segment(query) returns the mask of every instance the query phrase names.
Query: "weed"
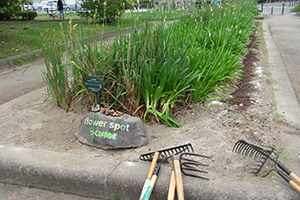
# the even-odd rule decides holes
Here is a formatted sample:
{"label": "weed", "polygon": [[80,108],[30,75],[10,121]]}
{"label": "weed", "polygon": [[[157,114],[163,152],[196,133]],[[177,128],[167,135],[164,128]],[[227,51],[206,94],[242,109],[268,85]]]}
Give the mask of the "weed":
{"label": "weed", "polygon": [[286,151],[288,150],[284,150],[280,152],[280,156],[279,157],[282,163],[284,163],[288,160],[290,156],[290,152]]}
{"label": "weed", "polygon": [[267,83],[270,85],[274,84],[273,83],[273,81],[271,73],[269,73],[267,77],[269,77],[267,79]]}
{"label": "weed", "polygon": [[17,58],[11,61],[8,61],[9,66],[11,67],[15,66],[19,66],[26,63],[32,62],[40,57],[40,56],[36,54],[33,54],[29,57],[24,57],[20,56]]}
{"label": "weed", "polygon": [[281,126],[280,120],[280,116],[278,112],[276,112],[276,119],[278,128],[282,127]]}
{"label": "weed", "polygon": [[291,12],[300,12],[300,5],[295,6],[292,10],[291,8]]}

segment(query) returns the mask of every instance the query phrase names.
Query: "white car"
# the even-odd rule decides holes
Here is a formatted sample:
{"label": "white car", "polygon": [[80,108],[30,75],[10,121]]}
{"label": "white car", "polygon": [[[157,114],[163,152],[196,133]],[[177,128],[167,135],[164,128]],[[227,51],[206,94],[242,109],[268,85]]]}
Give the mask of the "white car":
{"label": "white car", "polygon": [[77,1],[77,4],[69,4],[70,9],[74,11],[77,10],[75,11],[79,11],[80,9],[80,11],[85,9],[82,7],[82,3],[84,2],[80,1]]}
{"label": "white car", "polygon": [[38,10],[41,10],[48,11],[46,10],[50,11],[57,10],[57,1],[45,1],[41,2],[38,6]]}
{"label": "white car", "polygon": [[28,5],[24,4],[22,7],[24,11],[28,11],[33,10],[33,6],[32,5]]}
{"label": "white car", "polygon": [[43,9],[41,10],[48,11],[46,10],[51,11],[57,10],[57,2],[49,2],[41,8]]}
{"label": "white car", "polygon": [[36,11],[38,10],[38,5],[39,7],[40,3],[33,3],[33,10]]}

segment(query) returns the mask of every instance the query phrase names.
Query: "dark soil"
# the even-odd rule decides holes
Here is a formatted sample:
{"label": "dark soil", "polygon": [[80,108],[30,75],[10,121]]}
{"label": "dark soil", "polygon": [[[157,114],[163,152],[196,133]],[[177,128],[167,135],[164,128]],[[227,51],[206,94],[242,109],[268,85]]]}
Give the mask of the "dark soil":
{"label": "dark soil", "polygon": [[[236,83],[237,89],[233,92],[229,94],[233,97],[229,99],[228,104],[232,106],[237,106],[237,110],[241,111],[246,109],[253,104],[251,100],[251,95],[249,95],[255,91],[254,85],[251,82],[253,78],[255,75],[254,73],[256,69],[255,62],[260,61],[257,57],[257,53],[253,51],[249,51],[249,52],[245,57],[243,61],[243,65],[244,67],[242,69],[243,71],[239,80],[237,84]],[[257,49],[259,44],[257,43],[256,42],[257,38],[254,34],[248,46],[249,49],[253,46],[254,49]],[[226,103],[226,99],[222,101]]]}

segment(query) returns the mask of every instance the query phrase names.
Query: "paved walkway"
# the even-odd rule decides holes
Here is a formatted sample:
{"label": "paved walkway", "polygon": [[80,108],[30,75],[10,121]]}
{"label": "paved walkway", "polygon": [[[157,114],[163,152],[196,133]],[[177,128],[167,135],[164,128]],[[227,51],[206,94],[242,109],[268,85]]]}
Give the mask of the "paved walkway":
{"label": "paved walkway", "polygon": [[[269,55],[269,62],[273,65],[272,70],[272,77],[274,81],[275,93],[277,103],[277,107],[280,113],[286,116],[287,119],[297,124],[300,118],[299,101],[300,103],[300,56],[300,41],[298,38],[300,34],[300,17],[294,13],[287,12],[283,15],[279,13],[271,15],[265,7],[283,7],[278,3],[271,3],[264,7],[264,18],[263,22],[265,31],[269,28],[270,36],[264,31],[266,41]],[[297,108],[290,106],[291,102],[297,106]],[[288,75],[282,78],[282,74]]]}
{"label": "paved walkway", "polygon": [[93,198],[82,197],[77,195],[68,194],[64,193],[54,192],[46,190],[43,190],[35,188],[24,187],[16,185],[6,184],[0,183],[0,200],[97,200]]}
{"label": "paved walkway", "polygon": [[292,82],[293,88],[294,89],[299,102],[300,99],[300,71],[299,66],[300,44],[299,38],[300,34],[300,21],[299,16],[293,15],[276,15],[272,16],[270,15],[266,15],[265,20],[271,30],[271,34],[276,42],[278,48],[285,65],[288,75]]}
{"label": "paved walkway", "polygon": [[[300,33],[300,18],[290,13],[285,13],[283,16],[279,11],[283,4],[278,3],[265,5],[263,14],[265,18],[263,22],[263,26],[266,42],[268,48],[269,60],[272,65],[273,63],[272,74],[274,81],[276,99],[280,112],[286,116],[293,115],[290,119],[295,122],[299,122],[299,102],[300,92],[299,79],[296,78],[300,76],[300,58],[299,54],[300,48],[300,41],[297,37]],[[38,189],[0,183],[0,199],[7,200],[11,199],[15,200],[22,199],[45,199],[52,200],[67,199],[81,200],[93,199],[69,194],[61,193]],[[127,187],[127,182],[136,186],[140,185],[132,179],[131,180],[130,171],[135,173],[136,178],[143,180],[145,174],[138,174],[138,171],[143,171],[139,168],[135,168],[125,173],[119,172],[119,174],[112,179],[117,181],[120,176],[128,178],[123,180]],[[27,170],[37,170],[35,173],[40,173],[39,169],[35,169],[31,166],[27,167],[23,165],[24,175]],[[226,199],[239,199],[233,196],[229,193]],[[127,163],[121,163],[120,168],[124,169],[127,167]],[[40,174],[35,175],[32,171],[32,175],[39,179]],[[273,5],[273,15],[270,15],[270,10]],[[10,160],[12,163],[16,163],[16,160]],[[92,179],[91,182],[96,184],[97,182]],[[5,155],[1,157],[9,160]],[[216,199],[225,199],[220,196]],[[22,157],[18,157],[19,160],[22,161]],[[148,167],[147,165],[144,171],[147,171]],[[63,184],[56,187],[63,187]],[[205,189],[204,184],[201,189]],[[53,174],[53,178],[57,178]],[[53,181],[49,178],[49,182]],[[74,183],[75,187],[78,183]],[[132,194],[136,191],[132,190]],[[14,72],[9,72],[13,75]],[[288,8],[284,10],[287,12]],[[33,152],[37,154],[40,152]],[[287,103],[290,106],[286,106]],[[62,168],[64,166],[58,166]],[[66,180],[70,182],[71,180]]]}

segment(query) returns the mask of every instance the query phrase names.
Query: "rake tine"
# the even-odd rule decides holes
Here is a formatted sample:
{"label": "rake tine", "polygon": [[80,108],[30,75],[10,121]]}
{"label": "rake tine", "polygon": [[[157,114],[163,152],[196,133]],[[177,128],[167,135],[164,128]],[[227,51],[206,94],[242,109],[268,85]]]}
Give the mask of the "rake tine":
{"label": "rake tine", "polygon": [[200,169],[194,166],[209,166],[208,164],[198,161],[195,160],[190,158],[184,157],[182,157],[186,155],[189,156],[196,156],[200,157],[207,158],[211,159],[213,157],[204,155],[194,153],[184,152],[186,153],[182,153],[179,157],[180,157],[180,166],[182,173],[188,176],[190,176],[204,179],[209,180],[209,178],[204,176],[203,176],[196,174],[186,172],[188,171],[193,171],[203,173],[208,173],[206,170]]}
{"label": "rake tine", "polygon": [[[190,143],[183,145],[169,148],[158,151],[157,152],[166,157],[173,156],[171,155],[176,154],[187,151],[190,152],[194,152],[192,145]],[[152,161],[153,157],[153,156],[155,152],[150,152],[152,153],[148,153],[140,155],[139,159],[143,161]]]}
{"label": "rake tine", "polygon": [[[181,170],[183,174],[186,174],[184,175],[195,177],[204,179],[209,180],[209,178],[207,177],[195,174],[185,172],[184,170]],[[206,173],[208,172],[203,172]]]}
{"label": "rake tine", "polygon": [[206,173],[208,173],[206,170],[200,169],[196,167],[188,165],[186,162],[185,164],[181,164],[182,169],[187,170],[196,171]]}
{"label": "rake tine", "polygon": [[187,165],[191,165],[189,164],[193,165],[206,166],[210,166],[207,164],[202,162],[196,161],[195,161],[189,160],[191,161],[187,161],[183,162],[187,164]]}

